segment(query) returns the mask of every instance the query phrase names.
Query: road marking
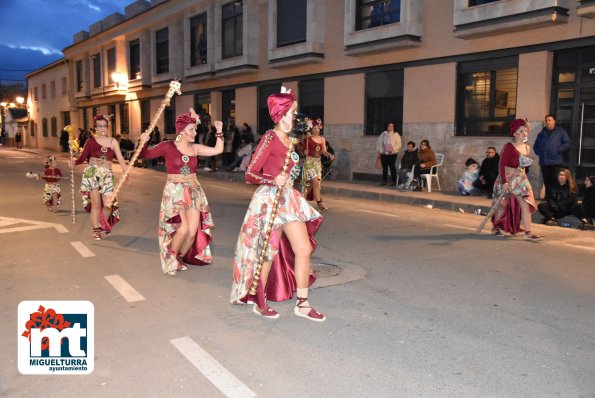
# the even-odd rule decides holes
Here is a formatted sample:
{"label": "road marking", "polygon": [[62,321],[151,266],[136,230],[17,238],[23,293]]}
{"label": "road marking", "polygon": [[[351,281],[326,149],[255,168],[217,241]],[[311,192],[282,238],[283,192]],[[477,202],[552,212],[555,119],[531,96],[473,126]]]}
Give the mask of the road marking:
{"label": "road marking", "polygon": [[247,397],[256,397],[257,395],[231,373],[216,360],[189,337],[184,337],[170,340],[170,343],[175,346],[182,355],[190,362],[216,387],[227,397],[236,397],[240,398]]}
{"label": "road marking", "polygon": [[595,251],[595,247],[586,246],[573,244],[569,243],[553,241],[547,241],[546,239],[545,243],[548,243],[561,246],[570,247],[578,249],[588,250],[591,251]]}
{"label": "road marking", "polygon": [[26,224],[31,224],[31,225],[22,227],[6,228],[0,229],[0,233],[7,233],[25,231],[30,230],[50,228],[54,228],[60,233],[67,233],[69,232],[67,228],[60,224],[20,219],[4,217],[0,217],[0,227],[10,225],[21,223]]}
{"label": "road marking", "polygon": [[127,302],[133,302],[146,300],[144,296],[143,296],[127,282],[123,278],[116,274],[112,275],[105,276],[105,278],[122,296]]}
{"label": "road marking", "polygon": [[444,224],[444,226],[455,228],[470,230],[476,230],[477,228],[468,227],[457,225],[448,224]]}
{"label": "road marking", "polygon": [[399,215],[389,214],[382,212],[378,212],[369,210],[361,209],[356,209],[356,211],[360,212],[369,213],[386,217],[400,218],[401,216]]}
{"label": "road marking", "polygon": [[73,241],[75,242],[70,242],[70,243],[79,254],[83,257],[94,257],[95,255],[90,249],[85,246],[82,242],[78,241]]}

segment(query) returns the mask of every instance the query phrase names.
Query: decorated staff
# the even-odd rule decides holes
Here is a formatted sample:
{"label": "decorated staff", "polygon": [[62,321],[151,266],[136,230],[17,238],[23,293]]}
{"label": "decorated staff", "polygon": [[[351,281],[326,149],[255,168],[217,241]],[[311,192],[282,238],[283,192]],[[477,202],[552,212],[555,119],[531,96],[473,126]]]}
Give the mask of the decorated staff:
{"label": "decorated staff", "polygon": [[315,279],[311,267],[311,254],[317,245],[313,237],[323,218],[293,186],[293,182],[300,173],[298,164],[299,156],[292,148],[299,138],[290,136],[292,130],[303,135],[307,129],[302,127],[307,124],[300,122],[301,128],[293,129],[297,103],[291,90],[268,96],[267,102],[270,115],[276,126],[263,136],[246,171],[246,182],[260,185],[254,194],[240,231],[235,253],[231,302],[235,304],[253,303],[253,312],[269,319],[279,318],[279,314],[267,304],[267,300],[280,301],[291,299],[297,290],[297,300],[294,310],[294,315],[318,322],[324,321],[326,317],[308,304],[308,288]]}
{"label": "decorated staff", "polygon": [[[158,121],[166,106],[170,105],[170,101],[174,94],[181,95],[181,83],[178,81],[170,81],[169,88],[150,124],[143,134],[148,137],[155,127]],[[113,193],[111,200],[116,200],[118,193],[122,186],[122,185],[128,176],[130,168],[128,168],[124,173],[121,179]],[[130,159],[128,164],[133,165],[136,161],[142,149],[142,145],[139,145],[136,149],[133,155]],[[111,202],[105,204],[107,206],[111,205]]]}
{"label": "decorated staff", "polygon": [[69,164],[70,170],[71,194],[71,211],[72,223],[76,225],[76,217],[75,194],[74,167],[73,163],[75,150],[78,153],[78,143],[74,137],[73,128],[71,125],[68,125],[63,129],[68,132],[69,136],[69,152],[70,160]]}

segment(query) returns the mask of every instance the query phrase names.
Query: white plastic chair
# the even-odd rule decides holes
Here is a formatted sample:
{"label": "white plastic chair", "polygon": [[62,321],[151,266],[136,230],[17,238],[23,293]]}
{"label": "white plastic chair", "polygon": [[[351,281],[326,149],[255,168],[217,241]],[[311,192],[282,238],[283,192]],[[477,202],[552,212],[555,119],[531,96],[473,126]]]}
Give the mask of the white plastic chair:
{"label": "white plastic chair", "polygon": [[440,153],[435,153],[437,164],[431,167],[429,174],[422,174],[421,177],[425,179],[425,183],[429,192],[431,192],[431,187],[432,179],[436,178],[436,182],[438,186],[438,190],[441,190],[438,174],[438,170],[440,166],[442,166],[444,159],[444,154]]}

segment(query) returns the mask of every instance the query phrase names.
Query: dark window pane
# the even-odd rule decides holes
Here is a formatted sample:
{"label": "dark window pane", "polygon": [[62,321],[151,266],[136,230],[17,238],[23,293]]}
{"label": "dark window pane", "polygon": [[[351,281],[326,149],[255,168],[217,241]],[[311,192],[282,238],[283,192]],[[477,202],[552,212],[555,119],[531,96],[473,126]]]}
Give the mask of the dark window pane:
{"label": "dark window pane", "polygon": [[176,113],[175,106],[172,101],[171,105],[166,107],[164,111],[164,125],[165,133],[168,134],[175,134],[176,130],[175,129],[175,125]]}
{"label": "dark window pane", "polygon": [[[516,118],[518,58],[502,58],[504,59],[484,60],[459,64],[459,71],[457,93],[457,125],[456,134],[467,136],[508,136],[508,123]],[[506,66],[507,64],[515,67]]]}
{"label": "dark window pane", "polygon": [[277,47],[279,47],[304,42],[306,41],[307,15],[307,0],[277,0]]}
{"label": "dark window pane", "polygon": [[403,119],[403,69],[392,70],[368,73],[366,76],[366,104],[365,127],[365,134],[370,135],[377,135],[384,131],[386,123],[390,121],[394,123],[397,131],[402,131]]}
{"label": "dark window pane", "polygon": [[320,118],[324,119],[324,79],[316,79],[314,80],[299,81],[299,111],[304,114],[312,118],[320,117]]}
{"label": "dark window pane", "polygon": [[224,127],[230,124],[235,124],[236,111],[235,104],[235,90],[227,90],[222,92],[222,115]]}
{"label": "dark window pane", "polygon": [[207,15],[205,13],[192,18],[191,17],[190,24],[190,65],[195,66],[207,63]]}
{"label": "dark window pane", "polygon": [[92,56],[93,74],[94,83],[92,87],[97,88],[101,86],[101,60],[100,55],[99,53]]}
{"label": "dark window pane", "polygon": [[400,22],[401,0],[357,0],[356,5],[356,30],[361,30]]}
{"label": "dark window pane", "polygon": [[500,0],[469,0],[469,7],[486,4],[495,2]]}
{"label": "dark window pane", "polygon": [[[80,60],[76,62],[76,79],[77,85],[76,87],[78,92],[82,91],[83,85],[83,64],[81,60]],[[37,91],[35,94],[35,100],[37,100]]]}
{"label": "dark window pane", "polygon": [[120,133],[123,134],[128,134],[129,132],[129,104],[127,103],[122,103],[119,105],[120,111]]}
{"label": "dark window pane", "polygon": [[129,79],[131,80],[136,79],[141,77],[140,75],[141,71],[140,66],[140,44],[139,40],[135,40],[130,42],[129,47],[129,56],[130,60],[129,71]]}
{"label": "dark window pane", "polygon": [[53,137],[57,137],[57,119],[56,117],[52,117],[51,120],[51,134]]}
{"label": "dark window pane", "polygon": [[222,58],[228,58],[242,55],[243,35],[243,9],[242,11],[243,1],[236,1],[231,3],[227,4],[222,7]]}
{"label": "dark window pane", "polygon": [[107,51],[107,60],[108,78],[111,83],[115,83],[115,82],[112,77],[112,73],[116,72],[116,53],[115,48],[112,48]]}
{"label": "dark window pane", "polygon": [[169,70],[169,43],[168,28],[165,28],[155,32],[156,38],[156,74],[167,73]]}
{"label": "dark window pane", "polygon": [[142,100],[140,103],[141,126],[141,127],[144,133],[144,131],[150,124],[151,119],[150,110],[150,101],[148,100]]}

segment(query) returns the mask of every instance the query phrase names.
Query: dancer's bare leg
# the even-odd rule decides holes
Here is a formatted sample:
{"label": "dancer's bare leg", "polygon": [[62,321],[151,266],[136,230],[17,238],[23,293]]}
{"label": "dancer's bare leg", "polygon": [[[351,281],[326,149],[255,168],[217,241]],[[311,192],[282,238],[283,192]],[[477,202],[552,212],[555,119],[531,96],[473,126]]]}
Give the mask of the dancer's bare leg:
{"label": "dancer's bare leg", "polygon": [[176,232],[172,240],[171,245],[171,250],[178,254],[179,254],[186,239],[188,232],[188,221],[186,216],[186,212],[182,211],[179,215],[181,220],[180,226],[176,229]]}
{"label": "dancer's bare leg", "polygon": [[186,254],[194,242],[199,225],[200,215],[199,210],[192,208],[190,208],[185,211],[185,224],[186,224],[184,228],[186,232],[184,241],[182,242],[181,247],[179,253],[182,256]]}
{"label": "dancer's bare leg", "polygon": [[101,227],[100,222],[100,212],[102,211],[101,196],[98,189],[94,189],[90,192],[91,206],[91,210],[90,215],[91,221],[93,228],[97,228]]}

